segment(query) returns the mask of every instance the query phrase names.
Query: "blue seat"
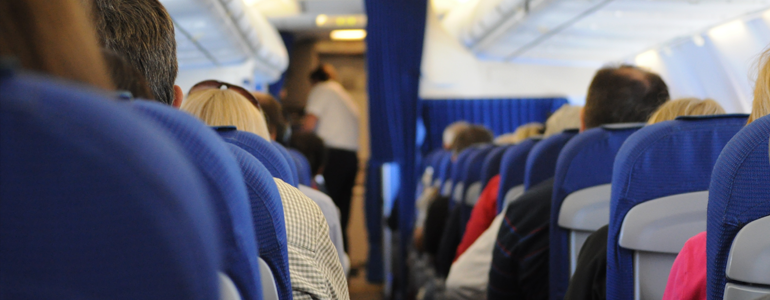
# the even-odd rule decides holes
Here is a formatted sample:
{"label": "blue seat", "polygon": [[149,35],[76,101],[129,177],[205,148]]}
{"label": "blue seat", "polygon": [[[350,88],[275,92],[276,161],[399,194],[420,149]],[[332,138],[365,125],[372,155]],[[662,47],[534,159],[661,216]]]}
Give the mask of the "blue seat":
{"label": "blue seat", "polygon": [[[754,221],[770,215],[770,166],[768,166],[768,136],[770,136],[770,117],[765,116],[756,120],[737,133],[725,147],[715,165],[709,188],[707,231],[708,282],[707,289],[709,299],[720,299],[730,291],[736,292],[736,284],[741,281],[748,282],[748,279],[732,278],[728,281],[739,281],[728,283],[726,270],[733,241],[737,234]],[[767,269],[763,269],[762,278],[768,280]],[[767,228],[764,228],[764,239],[767,240]],[[760,267],[762,261],[753,261]]]}
{"label": "blue seat", "polygon": [[219,295],[217,272],[220,268],[220,252],[216,224],[203,177],[185,157],[183,149],[163,132],[141,120],[133,113],[99,93],[87,92],[83,86],[70,87],[60,82],[29,75],[22,75],[6,69],[0,72],[0,218],[0,299],[217,299]]}
{"label": "blue seat", "polygon": [[297,167],[298,173],[298,183],[307,186],[312,186],[313,176],[310,164],[306,157],[300,152],[294,149],[288,149],[289,154],[291,155],[294,162]]}
{"label": "blue seat", "polygon": [[490,180],[495,176],[500,174],[500,168],[502,159],[505,152],[508,148],[512,147],[512,145],[506,145],[504,146],[495,147],[487,156],[482,164],[483,166],[481,171],[482,177],[481,181],[483,187],[486,187]]}
{"label": "blue seat", "polygon": [[219,231],[222,238],[225,255],[223,270],[234,282],[243,299],[262,299],[262,294],[259,273],[257,238],[254,229],[254,223],[243,177],[238,164],[221,138],[210,128],[191,115],[157,102],[143,101],[133,101],[128,103],[135,112],[165,131],[183,147],[186,156],[203,176],[206,183],[204,186],[212,198],[212,202],[219,221]]}
{"label": "blue seat", "polygon": [[726,144],[746,123],[746,115],[720,115],[701,117],[685,117],[644,127],[629,137],[618,152],[613,169],[607,259],[607,299],[633,299],[635,294],[644,299],[662,299],[671,265],[687,239],[706,229],[706,207],[708,200],[708,188],[715,161]]}
{"label": "blue seat", "polygon": [[524,189],[525,191],[538,184],[553,177],[555,172],[557,159],[564,145],[571,139],[578,134],[578,130],[566,130],[560,133],[555,134],[543,140],[534,146],[528,155],[525,167],[524,180]]}
{"label": "blue seat", "polygon": [[[237,146],[228,144],[230,150],[239,164],[245,181],[251,206],[251,213],[254,219],[254,227],[259,243],[260,256],[268,266],[273,275],[277,287],[278,300],[292,300],[292,295],[288,259],[288,251],[285,222],[282,202],[279,192],[271,174],[263,164],[251,154]],[[269,294],[266,289],[265,294]]]}
{"label": "blue seat", "polygon": [[289,170],[291,171],[292,178],[292,182],[286,182],[293,186],[297,187],[299,183],[299,171],[297,166],[293,158],[287,149],[277,142],[271,141],[272,145],[279,151],[289,166]]}
{"label": "blue seat", "polygon": [[486,157],[495,147],[489,144],[480,146],[475,150],[465,162],[465,167],[466,171],[463,178],[464,187],[466,187],[461,200],[461,214],[460,218],[461,222],[460,231],[461,235],[464,234],[466,225],[469,219],[474,206],[480,195],[483,188],[482,181],[482,174],[483,164]]}
{"label": "blue seat", "polygon": [[460,153],[457,158],[452,164],[451,183],[451,191],[449,205],[450,210],[454,208],[455,205],[461,202],[464,194],[465,188],[464,184],[463,179],[466,173],[465,163],[471,156],[476,150],[476,147],[470,147]]}
{"label": "blue seat", "polygon": [[500,186],[497,203],[498,213],[502,212],[505,208],[505,204],[513,200],[522,194],[524,190],[524,180],[525,168],[527,157],[535,144],[539,142],[540,138],[532,138],[523,141],[516,145],[509,147],[503,155],[500,165]]}
{"label": "blue seat", "polygon": [[438,168],[434,175],[434,186],[439,188],[441,196],[449,196],[451,188],[451,184],[452,162],[452,153],[448,151],[444,154],[443,154],[438,162]]}
{"label": "blue seat", "polygon": [[237,130],[233,127],[218,127],[217,132],[226,142],[237,146],[245,150],[256,158],[266,167],[273,177],[278,178],[289,184],[294,179],[288,163],[279,150],[268,141],[261,137],[251,133]]}
{"label": "blue seat", "polygon": [[575,269],[578,254],[586,238],[592,233],[609,222],[610,185],[612,178],[612,170],[616,154],[626,139],[645,124],[616,124],[591,129],[579,134],[565,145],[558,158],[555,171],[551,211],[550,229],[549,294],[551,299],[563,299],[571,276]]}

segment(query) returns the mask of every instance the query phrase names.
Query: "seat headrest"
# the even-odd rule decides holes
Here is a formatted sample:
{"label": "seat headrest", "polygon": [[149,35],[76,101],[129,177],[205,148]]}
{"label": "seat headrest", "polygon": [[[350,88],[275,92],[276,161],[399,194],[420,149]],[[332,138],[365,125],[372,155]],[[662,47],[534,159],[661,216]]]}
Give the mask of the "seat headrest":
{"label": "seat headrest", "polygon": [[216,128],[218,134],[227,142],[235,145],[245,150],[259,160],[270,172],[273,177],[278,178],[286,182],[292,182],[293,176],[290,170],[290,166],[278,149],[274,147],[271,143],[263,138],[251,133],[242,131],[234,130],[230,128]]}
{"label": "seat headrest", "polygon": [[294,161],[298,171],[299,182],[297,183],[307,186],[312,186],[313,176],[310,164],[306,157],[300,152],[294,149],[286,149],[289,153]]}
{"label": "seat headrest", "polygon": [[510,147],[505,152],[501,161],[500,180],[500,188],[498,194],[498,213],[502,211],[504,202],[501,200],[508,191],[510,189],[524,183],[525,168],[527,159],[527,157],[532,149],[541,139],[527,139],[518,144]]}
{"label": "seat headrest", "polygon": [[500,167],[503,155],[508,148],[512,146],[509,145],[497,147],[490,151],[488,155],[485,158],[482,164],[483,166],[481,172],[482,176],[481,181],[483,186],[486,186],[490,179],[500,173]]}
{"label": "seat headrest", "polygon": [[578,130],[566,130],[561,133],[549,137],[543,140],[533,147],[527,158],[525,169],[524,184],[526,190],[554,176],[558,156],[561,150],[568,141],[578,134]]}

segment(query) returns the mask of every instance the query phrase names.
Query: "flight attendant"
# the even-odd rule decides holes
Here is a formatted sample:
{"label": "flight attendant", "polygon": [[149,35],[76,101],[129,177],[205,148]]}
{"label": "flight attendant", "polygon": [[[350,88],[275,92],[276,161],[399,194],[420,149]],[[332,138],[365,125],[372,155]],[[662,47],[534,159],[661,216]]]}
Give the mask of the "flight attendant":
{"label": "flight attendant", "polygon": [[309,75],[312,86],[305,109],[306,116],[303,122],[303,128],[308,131],[315,131],[317,135],[323,139],[328,149],[327,162],[323,171],[323,175],[328,193],[340,210],[341,222],[345,244],[347,250],[347,235],[346,231],[349,218],[352,193],[358,168],[357,151],[358,147],[359,111],[353,99],[336,80],[336,73],[333,67],[327,64],[322,64]]}

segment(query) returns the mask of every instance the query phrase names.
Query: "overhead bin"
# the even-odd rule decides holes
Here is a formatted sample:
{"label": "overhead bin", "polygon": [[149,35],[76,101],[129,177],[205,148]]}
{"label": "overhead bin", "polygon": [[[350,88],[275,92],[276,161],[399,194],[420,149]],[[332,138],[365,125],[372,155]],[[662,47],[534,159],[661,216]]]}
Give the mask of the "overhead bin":
{"label": "overhead bin", "polygon": [[276,29],[257,11],[244,5],[243,0],[161,0],[174,21],[176,33],[178,62],[180,71],[191,73],[202,70],[211,69],[245,68],[249,70],[253,69],[255,82],[272,82],[278,79],[288,66],[288,53]]}
{"label": "overhead bin", "polygon": [[770,8],[770,0],[689,0],[683,1],[613,0],[479,0],[473,9],[459,7],[449,12],[442,22],[445,27],[451,28],[457,39],[480,58],[497,61],[573,66],[599,66],[611,61],[619,61],[677,38],[691,36],[709,28],[743,16]]}

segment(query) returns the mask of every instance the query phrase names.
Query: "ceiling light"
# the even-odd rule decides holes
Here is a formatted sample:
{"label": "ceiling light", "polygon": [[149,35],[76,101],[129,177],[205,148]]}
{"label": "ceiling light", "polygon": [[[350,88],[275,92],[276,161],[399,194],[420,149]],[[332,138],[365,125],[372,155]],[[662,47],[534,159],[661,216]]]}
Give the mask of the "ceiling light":
{"label": "ceiling light", "polygon": [[350,30],[333,30],[330,35],[331,40],[363,40],[367,34],[366,30],[360,29],[352,29]]}
{"label": "ceiling light", "polygon": [[243,0],[243,1],[246,6],[250,6],[256,4],[256,3],[262,1],[260,0]]}
{"label": "ceiling light", "polygon": [[705,43],[705,42],[704,38],[700,35],[696,35],[692,37],[692,40],[695,45],[699,47],[702,47]]}
{"label": "ceiling light", "polygon": [[315,22],[318,27],[325,25],[328,20],[328,16],[324,14],[319,14],[316,18]]}
{"label": "ceiling light", "polygon": [[658,54],[655,50],[649,50],[645,52],[640,54],[635,57],[635,61],[636,65],[643,67],[651,68],[656,65],[660,64],[660,58]]}
{"label": "ceiling light", "polygon": [[746,28],[744,22],[740,20],[737,20],[718,26],[709,31],[709,36],[716,40],[728,38],[742,36],[740,35],[746,31]]}

